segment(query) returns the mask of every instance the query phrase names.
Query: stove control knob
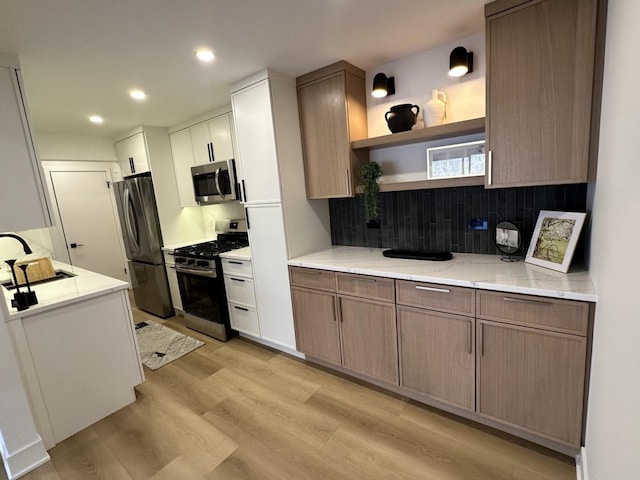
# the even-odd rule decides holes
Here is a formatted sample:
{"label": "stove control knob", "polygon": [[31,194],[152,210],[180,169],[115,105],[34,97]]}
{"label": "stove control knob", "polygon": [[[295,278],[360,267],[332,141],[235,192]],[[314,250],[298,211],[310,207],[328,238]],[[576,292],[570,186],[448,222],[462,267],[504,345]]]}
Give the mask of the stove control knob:
{"label": "stove control knob", "polygon": [[196,263],[195,260],[191,259],[189,259],[188,261],[187,259],[187,264],[190,265],[194,265]]}
{"label": "stove control knob", "polygon": [[209,265],[210,264],[206,261],[198,261],[197,264],[197,266],[202,267],[208,267]]}
{"label": "stove control knob", "polygon": [[178,264],[182,264],[186,263],[186,259],[184,258],[175,258],[175,263]]}

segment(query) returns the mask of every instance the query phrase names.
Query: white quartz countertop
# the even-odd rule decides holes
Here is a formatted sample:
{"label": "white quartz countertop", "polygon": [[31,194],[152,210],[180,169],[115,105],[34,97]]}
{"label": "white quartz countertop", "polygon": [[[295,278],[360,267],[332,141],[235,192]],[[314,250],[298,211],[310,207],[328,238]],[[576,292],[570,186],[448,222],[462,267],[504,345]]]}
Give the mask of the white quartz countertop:
{"label": "white quartz countertop", "polygon": [[214,238],[203,238],[201,239],[195,240],[176,244],[166,245],[162,247],[162,251],[167,252],[172,252],[177,248],[179,248],[206,242],[214,240]]}
{"label": "white quartz countertop", "polygon": [[[36,314],[55,308],[74,303],[115,291],[127,289],[129,284],[123,281],[60,262],[54,261],[53,266],[55,271],[63,271],[76,276],[47,282],[32,286],[32,291],[36,292],[39,303],[19,312],[16,308],[11,308],[11,300],[15,291],[2,287],[2,292],[6,301],[9,314],[7,321],[18,318],[22,318]],[[9,272],[2,270],[0,274],[0,281],[4,282],[10,279]],[[26,287],[21,287],[21,291],[26,291]]]}
{"label": "white quartz countertop", "polygon": [[352,273],[379,276],[416,281],[421,281],[454,286],[459,286],[490,290],[593,302],[597,302],[597,293],[586,269],[573,269],[567,274],[525,263],[523,259],[515,263],[502,262],[499,256],[493,255],[464,254],[454,253],[452,260],[441,262],[387,258],[382,255],[383,249],[335,246],[329,249],[290,259],[288,265]]}
{"label": "white quartz countertop", "polygon": [[251,246],[242,248],[230,251],[220,254],[220,257],[223,258],[235,259],[249,261],[251,260]]}

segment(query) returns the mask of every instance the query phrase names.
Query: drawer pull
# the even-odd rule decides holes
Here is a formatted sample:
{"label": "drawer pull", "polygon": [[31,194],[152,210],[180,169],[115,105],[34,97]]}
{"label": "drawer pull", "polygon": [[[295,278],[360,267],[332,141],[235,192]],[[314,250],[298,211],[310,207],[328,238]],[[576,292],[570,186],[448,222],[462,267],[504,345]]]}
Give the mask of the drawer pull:
{"label": "drawer pull", "polygon": [[322,273],[321,271],[317,271],[312,270],[308,271],[303,271],[302,273],[310,275],[322,275]]}
{"label": "drawer pull", "polygon": [[549,306],[553,305],[553,303],[551,302],[542,301],[534,300],[523,299],[507,297],[502,298],[505,302],[520,303],[536,305]]}
{"label": "drawer pull", "polygon": [[245,281],[244,279],[240,279],[231,277],[228,277],[232,280],[237,282],[241,282],[244,283]]}
{"label": "drawer pull", "polygon": [[235,309],[247,312],[250,310],[247,308],[236,306],[234,306]]}
{"label": "drawer pull", "polygon": [[354,279],[358,281],[369,282],[377,282],[377,279],[364,277],[360,278],[361,277],[351,277]]}
{"label": "drawer pull", "polygon": [[243,265],[243,262],[237,261],[233,261],[229,260],[228,263],[233,264],[239,265]]}
{"label": "drawer pull", "polygon": [[414,287],[418,290],[430,291],[433,292],[446,293],[450,293],[452,292],[448,289],[431,287],[418,286]]}

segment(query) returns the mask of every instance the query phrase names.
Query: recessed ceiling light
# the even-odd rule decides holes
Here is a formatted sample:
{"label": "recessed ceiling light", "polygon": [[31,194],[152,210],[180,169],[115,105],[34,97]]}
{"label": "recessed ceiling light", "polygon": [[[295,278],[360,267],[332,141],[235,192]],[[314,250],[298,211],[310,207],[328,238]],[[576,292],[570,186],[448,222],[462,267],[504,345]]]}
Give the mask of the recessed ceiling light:
{"label": "recessed ceiling light", "polygon": [[138,89],[134,89],[134,90],[129,91],[130,96],[134,99],[139,100],[144,100],[146,97],[146,95],[144,91]]}
{"label": "recessed ceiling light", "polygon": [[91,115],[90,117],[89,115],[89,120],[93,123],[100,124],[104,121],[102,117],[97,115]]}
{"label": "recessed ceiling light", "polygon": [[215,58],[214,54],[211,50],[207,49],[199,49],[195,51],[195,55],[200,61],[205,62],[210,62]]}

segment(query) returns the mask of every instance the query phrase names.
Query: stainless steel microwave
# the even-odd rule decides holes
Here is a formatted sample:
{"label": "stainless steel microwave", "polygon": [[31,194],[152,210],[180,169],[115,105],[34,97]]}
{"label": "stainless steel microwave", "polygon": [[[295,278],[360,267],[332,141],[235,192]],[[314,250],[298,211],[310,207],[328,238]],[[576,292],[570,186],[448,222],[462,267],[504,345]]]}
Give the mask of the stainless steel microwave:
{"label": "stainless steel microwave", "polygon": [[220,203],[239,199],[236,171],[234,159],[230,159],[191,167],[192,180],[195,198],[198,205],[207,205]]}

